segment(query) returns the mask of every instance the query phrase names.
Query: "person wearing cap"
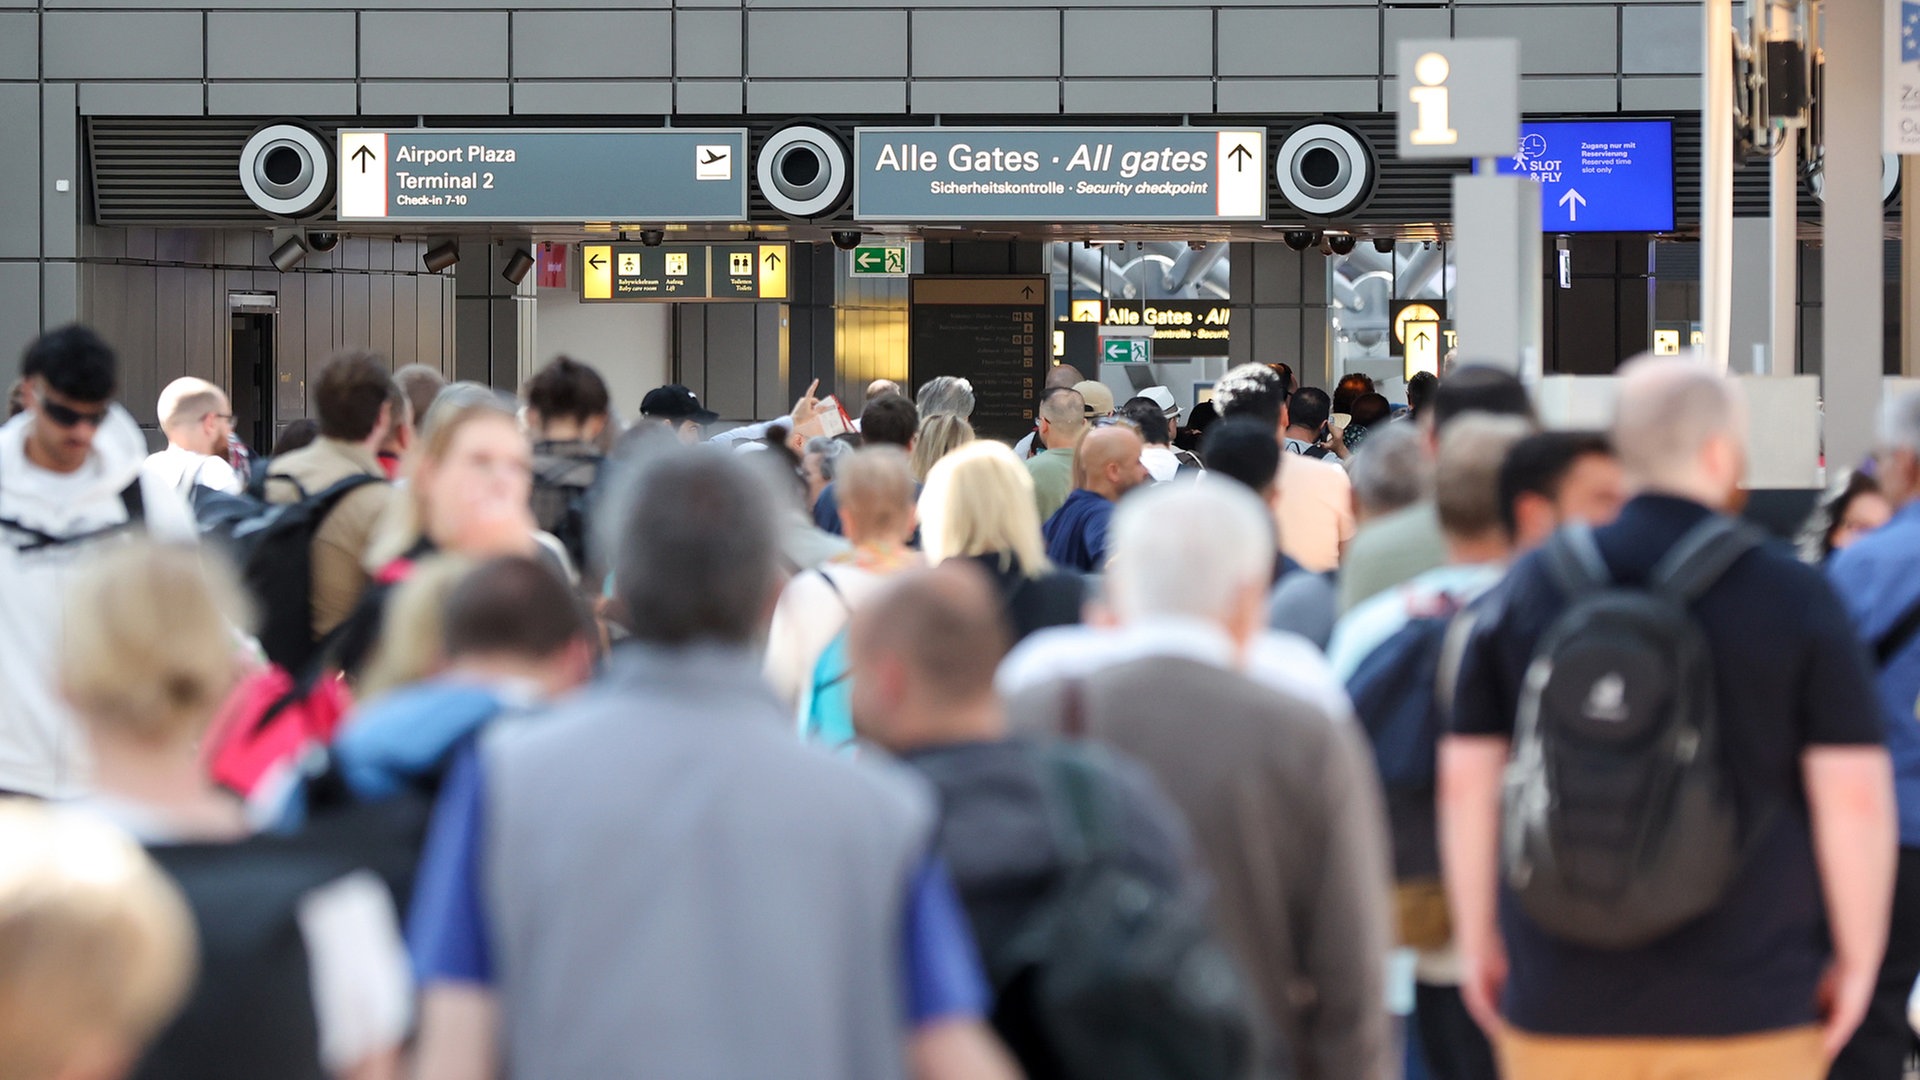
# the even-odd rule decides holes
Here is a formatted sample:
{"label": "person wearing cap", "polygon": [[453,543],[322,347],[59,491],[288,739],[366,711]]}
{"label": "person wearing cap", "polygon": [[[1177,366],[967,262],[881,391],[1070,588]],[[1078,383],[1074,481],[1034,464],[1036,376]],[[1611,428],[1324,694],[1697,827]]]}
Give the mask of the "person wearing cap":
{"label": "person wearing cap", "polygon": [[1143,444],[1141,462],[1156,484],[1174,480],[1183,467],[1196,474],[1201,468],[1201,462],[1189,452],[1172,447],[1180,411],[1166,387],[1149,387],[1122,405],[1115,415],[1119,420],[1131,425],[1139,431]]}
{"label": "person wearing cap", "polygon": [[691,445],[701,440],[704,426],[719,419],[719,415],[703,407],[695,394],[683,384],[669,384],[648,392],[643,399],[640,410],[643,420],[661,423],[683,443]]}
{"label": "person wearing cap", "polygon": [[1085,380],[1075,385],[1073,389],[1080,394],[1085,403],[1084,412],[1087,419],[1093,426],[1103,426],[1112,422],[1115,412],[1116,403],[1113,392],[1101,382],[1094,380]]}

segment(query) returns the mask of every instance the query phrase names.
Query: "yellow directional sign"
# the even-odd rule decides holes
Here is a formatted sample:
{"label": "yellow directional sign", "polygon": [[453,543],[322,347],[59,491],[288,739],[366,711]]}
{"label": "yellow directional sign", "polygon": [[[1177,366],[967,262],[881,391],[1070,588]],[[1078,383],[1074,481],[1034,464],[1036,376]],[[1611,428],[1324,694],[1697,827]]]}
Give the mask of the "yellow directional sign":
{"label": "yellow directional sign", "polygon": [[1680,336],[1678,330],[1654,330],[1654,353],[1660,355],[1677,355],[1680,351]]}
{"label": "yellow directional sign", "polygon": [[789,251],[786,244],[764,244],[758,246],[757,261],[760,277],[759,299],[785,299],[789,296],[787,288]]}
{"label": "yellow directional sign", "polygon": [[614,261],[610,244],[588,245],[581,247],[583,261],[582,300],[612,300],[612,272]]}
{"label": "yellow directional sign", "polygon": [[1439,369],[1440,343],[1440,329],[1437,320],[1410,319],[1403,324],[1405,331],[1405,352],[1404,375],[1408,380],[1421,371],[1437,374]]}

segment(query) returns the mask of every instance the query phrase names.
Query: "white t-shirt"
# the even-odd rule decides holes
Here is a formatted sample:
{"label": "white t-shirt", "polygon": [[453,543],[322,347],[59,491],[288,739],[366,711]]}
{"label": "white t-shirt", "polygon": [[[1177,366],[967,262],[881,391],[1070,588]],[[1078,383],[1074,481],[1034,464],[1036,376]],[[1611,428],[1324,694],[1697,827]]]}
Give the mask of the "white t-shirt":
{"label": "white t-shirt", "polygon": [[1351,484],[1345,470],[1337,463],[1294,455],[1283,455],[1278,480],[1279,500],[1275,515],[1281,550],[1311,572],[1325,572],[1338,567],[1342,545],[1353,537],[1356,527],[1353,513]]}
{"label": "white t-shirt", "polygon": [[181,447],[171,445],[148,457],[143,468],[159,482],[187,496],[192,483],[231,494],[241,494],[243,487],[238,475],[228,462],[220,458],[196,453]]}
{"label": "white t-shirt", "polygon": [[844,562],[829,562],[791,577],[776,606],[769,630],[765,669],[769,682],[787,705],[797,710],[820,656],[847,623],[850,612],[879,590],[885,576]]}

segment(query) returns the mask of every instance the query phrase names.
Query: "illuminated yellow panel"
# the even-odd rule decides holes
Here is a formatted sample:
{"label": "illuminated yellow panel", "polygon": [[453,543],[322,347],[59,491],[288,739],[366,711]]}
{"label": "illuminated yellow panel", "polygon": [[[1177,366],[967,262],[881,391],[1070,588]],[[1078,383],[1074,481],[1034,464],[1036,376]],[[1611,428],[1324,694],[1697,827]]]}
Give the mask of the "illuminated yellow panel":
{"label": "illuminated yellow panel", "polygon": [[582,300],[610,300],[612,296],[612,277],[614,261],[610,245],[600,244],[590,244],[581,246],[582,258]]}

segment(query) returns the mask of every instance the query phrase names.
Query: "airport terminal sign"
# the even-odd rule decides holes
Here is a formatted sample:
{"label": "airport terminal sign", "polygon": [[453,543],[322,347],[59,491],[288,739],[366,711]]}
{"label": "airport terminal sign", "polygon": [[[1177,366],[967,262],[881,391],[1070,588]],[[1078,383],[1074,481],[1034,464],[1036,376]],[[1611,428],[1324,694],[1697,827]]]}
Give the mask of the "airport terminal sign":
{"label": "airport terminal sign", "polygon": [[683,243],[650,245],[619,242],[580,244],[581,301],[586,302],[630,302],[696,300],[787,300],[788,266],[791,254],[788,244],[747,242]]}
{"label": "airport terminal sign", "polygon": [[1541,185],[1542,230],[1546,233],[1599,232],[1664,232],[1673,230],[1675,213],[1672,126],[1668,120],[1601,120],[1593,121],[1522,123],[1518,153],[1496,160],[1499,174],[1527,176]]}
{"label": "airport terminal sign", "polygon": [[1265,217],[1266,160],[1263,131],[1201,128],[901,128],[857,128],[855,135],[854,217],[858,220],[880,222],[1009,221],[1138,223],[1153,222],[1261,220]]}
{"label": "airport terminal sign", "polygon": [[744,221],[747,217],[747,132],[739,129],[477,129],[471,130],[407,129],[382,131],[344,130],[338,135],[339,219],[343,221],[512,222],[660,222]]}

